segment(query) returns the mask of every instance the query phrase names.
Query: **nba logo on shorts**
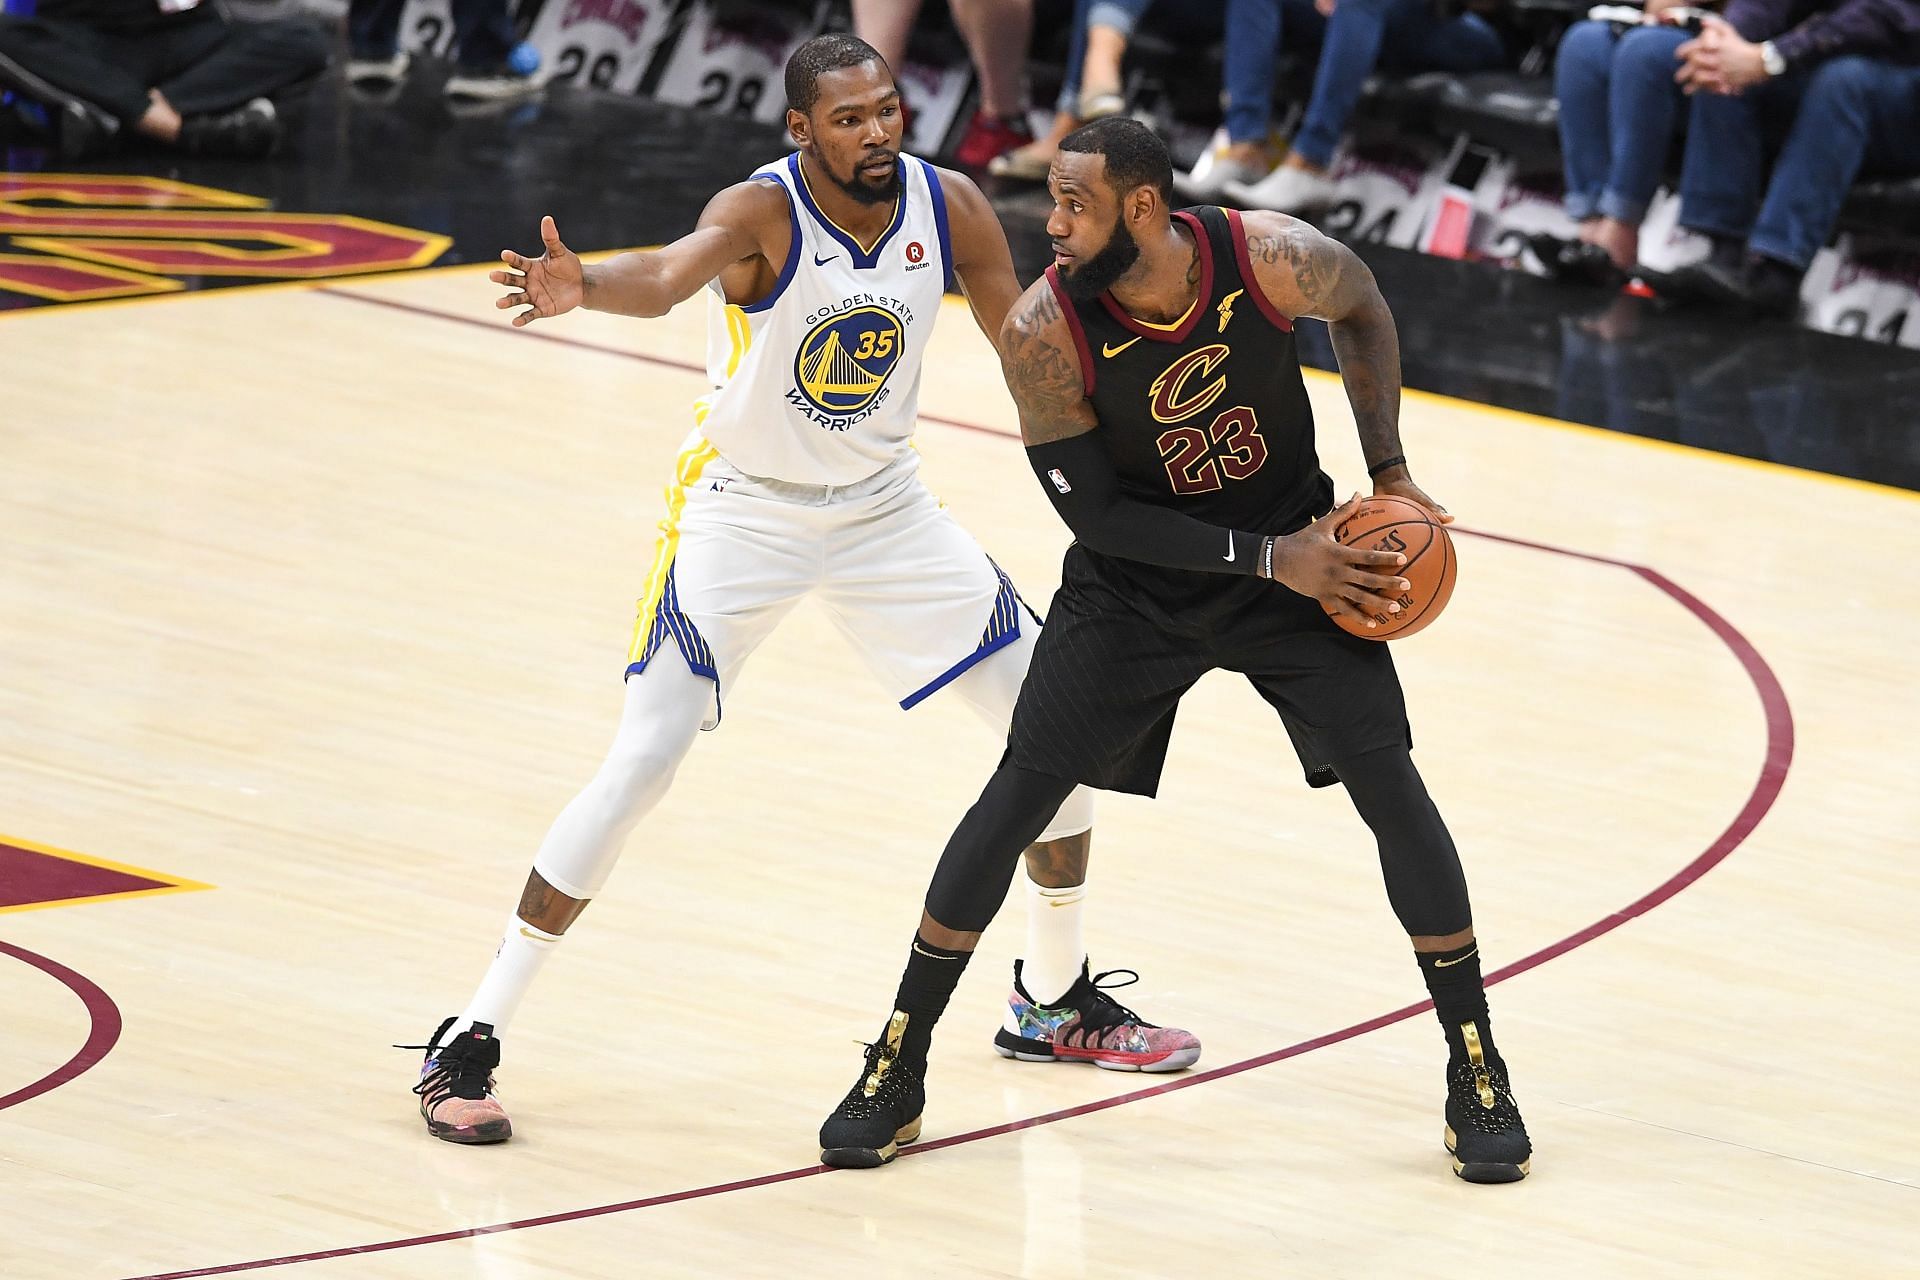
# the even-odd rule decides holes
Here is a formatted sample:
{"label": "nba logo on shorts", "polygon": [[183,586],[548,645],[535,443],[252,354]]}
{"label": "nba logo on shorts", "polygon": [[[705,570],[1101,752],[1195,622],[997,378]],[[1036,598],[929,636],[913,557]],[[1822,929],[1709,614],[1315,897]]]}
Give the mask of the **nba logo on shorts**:
{"label": "nba logo on shorts", "polygon": [[1048,477],[1058,491],[1063,495],[1071,492],[1071,486],[1064,476],[1061,470],[1056,467],[1048,471]]}
{"label": "nba logo on shorts", "polygon": [[804,339],[795,358],[795,376],[798,393],[817,411],[834,416],[854,414],[874,403],[899,359],[905,334],[901,320],[880,306],[864,306],[820,322]]}

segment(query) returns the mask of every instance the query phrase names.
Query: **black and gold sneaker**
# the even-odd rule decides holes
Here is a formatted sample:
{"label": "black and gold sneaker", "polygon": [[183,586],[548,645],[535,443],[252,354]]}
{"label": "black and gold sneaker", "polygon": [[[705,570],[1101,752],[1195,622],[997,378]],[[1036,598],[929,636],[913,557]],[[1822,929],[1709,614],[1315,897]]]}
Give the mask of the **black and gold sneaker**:
{"label": "black and gold sneaker", "polygon": [[900,1147],[920,1137],[925,1098],[922,1072],[898,1057],[909,1015],[895,1010],[880,1042],[867,1046],[862,1075],[822,1127],[819,1136],[822,1163],[839,1168],[874,1168],[894,1160]]}
{"label": "black and gold sneaker", "polygon": [[1474,1183],[1502,1183],[1519,1181],[1530,1172],[1531,1144],[1500,1058],[1487,1059],[1478,1027],[1471,1021],[1460,1025],[1466,1056],[1451,1063],[1448,1069],[1448,1093],[1445,1109],[1445,1142],[1457,1176]]}

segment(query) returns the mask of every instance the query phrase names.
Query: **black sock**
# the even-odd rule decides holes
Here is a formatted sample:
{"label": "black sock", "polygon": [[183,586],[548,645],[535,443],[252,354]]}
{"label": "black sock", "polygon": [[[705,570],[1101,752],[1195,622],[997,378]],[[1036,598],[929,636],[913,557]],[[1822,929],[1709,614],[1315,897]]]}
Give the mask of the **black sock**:
{"label": "black sock", "polygon": [[1416,956],[1447,1040],[1451,1061],[1462,1061],[1468,1057],[1463,1026],[1470,1023],[1475,1025],[1484,1056],[1490,1062],[1498,1062],[1498,1054],[1491,1037],[1490,1022],[1476,941],[1448,952],[1416,952]]}
{"label": "black sock", "polygon": [[933,1027],[943,1012],[972,955],[971,951],[955,951],[935,946],[916,935],[895,1000],[895,1010],[909,1015],[898,1059],[917,1070],[924,1070]]}

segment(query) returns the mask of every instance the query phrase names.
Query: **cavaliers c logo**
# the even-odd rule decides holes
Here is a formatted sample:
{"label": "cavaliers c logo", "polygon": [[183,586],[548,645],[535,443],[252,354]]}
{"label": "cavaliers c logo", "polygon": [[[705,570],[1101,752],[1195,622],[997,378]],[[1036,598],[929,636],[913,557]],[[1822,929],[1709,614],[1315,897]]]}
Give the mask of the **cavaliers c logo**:
{"label": "cavaliers c logo", "polygon": [[1189,383],[1211,377],[1215,369],[1229,354],[1230,348],[1223,344],[1211,344],[1182,356],[1160,374],[1150,386],[1151,410],[1154,419],[1163,423],[1175,423],[1199,413],[1213,403],[1227,389],[1224,375],[1189,391]]}
{"label": "cavaliers c logo", "polygon": [[821,322],[802,340],[795,361],[796,384],[803,397],[815,408],[830,415],[854,414],[874,401],[898,361],[905,336],[901,321],[891,312],[878,306],[864,306]]}

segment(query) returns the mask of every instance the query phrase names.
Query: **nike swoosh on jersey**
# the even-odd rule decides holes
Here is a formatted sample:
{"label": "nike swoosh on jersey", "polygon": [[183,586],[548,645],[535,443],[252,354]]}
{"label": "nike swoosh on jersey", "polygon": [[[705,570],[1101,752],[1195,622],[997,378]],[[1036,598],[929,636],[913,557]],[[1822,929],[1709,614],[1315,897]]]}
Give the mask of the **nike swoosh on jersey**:
{"label": "nike swoosh on jersey", "polygon": [[1109,358],[1114,356],[1141,340],[1138,336],[1116,346],[1103,343],[1103,356]]}
{"label": "nike swoosh on jersey", "polygon": [[837,260],[838,255],[830,255],[823,258],[816,254],[814,260],[816,266],[823,266],[833,261]]}

